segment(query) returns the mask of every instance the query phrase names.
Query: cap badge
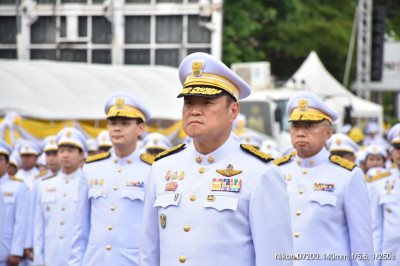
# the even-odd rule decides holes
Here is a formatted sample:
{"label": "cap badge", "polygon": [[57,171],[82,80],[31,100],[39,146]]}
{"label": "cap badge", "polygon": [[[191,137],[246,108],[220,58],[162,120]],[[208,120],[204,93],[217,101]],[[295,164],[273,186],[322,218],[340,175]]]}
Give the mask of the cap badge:
{"label": "cap badge", "polygon": [[54,139],[50,139],[50,142],[49,140],[50,144],[54,144],[55,142],[55,140]]}
{"label": "cap badge", "polygon": [[29,150],[29,146],[25,146],[25,150],[29,151],[27,150]]}
{"label": "cap badge", "polygon": [[398,134],[400,137],[400,131],[399,129]]}
{"label": "cap badge", "polygon": [[159,143],[158,142],[158,139],[154,139],[153,142],[155,144]]}
{"label": "cap badge", "polygon": [[66,137],[71,137],[72,133],[70,132],[66,132]]}
{"label": "cap badge", "polygon": [[299,109],[303,111],[307,109],[307,105],[308,101],[307,99],[299,99],[298,101]]}
{"label": "cap badge", "polygon": [[341,144],[341,139],[336,139],[336,144],[339,145]]}
{"label": "cap badge", "polygon": [[119,98],[117,99],[116,100],[116,105],[118,108],[122,108],[122,107],[124,103],[124,99],[123,98]]}
{"label": "cap badge", "polygon": [[229,163],[225,170],[215,170],[222,175],[226,176],[227,177],[233,176],[241,173],[243,171],[241,170],[233,170],[233,166],[230,164]]}
{"label": "cap badge", "polygon": [[204,65],[204,61],[202,60],[193,60],[192,63],[192,68],[193,74],[197,77],[202,75],[202,69]]}
{"label": "cap badge", "polygon": [[105,141],[106,139],[106,137],[104,135],[102,138],[102,141]]}

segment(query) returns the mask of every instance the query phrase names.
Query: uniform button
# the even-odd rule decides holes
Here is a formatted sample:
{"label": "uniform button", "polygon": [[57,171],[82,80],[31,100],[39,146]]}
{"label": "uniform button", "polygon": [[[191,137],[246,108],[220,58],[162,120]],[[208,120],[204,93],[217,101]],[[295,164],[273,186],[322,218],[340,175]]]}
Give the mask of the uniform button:
{"label": "uniform button", "polygon": [[303,194],[304,192],[304,190],[303,189],[299,189],[299,194]]}
{"label": "uniform button", "polygon": [[115,206],[111,206],[110,209],[112,211],[116,210],[115,209]]}
{"label": "uniform button", "polygon": [[298,216],[301,215],[301,211],[297,210],[299,211],[296,211],[296,215]]}
{"label": "uniform button", "polygon": [[307,172],[306,168],[305,170],[304,168],[302,171],[303,174],[306,174]]}
{"label": "uniform button", "polygon": [[185,232],[189,232],[191,228],[190,227],[189,225],[185,225],[184,228],[184,229]]}
{"label": "uniform button", "polygon": [[62,221],[59,223],[62,225],[64,225],[64,222]]}
{"label": "uniform button", "polygon": [[132,160],[131,158],[128,158],[127,161],[129,164],[133,161]]}
{"label": "uniform button", "polygon": [[64,181],[68,184],[69,180]]}
{"label": "uniform button", "polygon": [[190,198],[191,201],[195,201],[196,200],[196,196],[195,195],[191,195]]}
{"label": "uniform button", "polygon": [[315,164],[315,161],[311,160],[310,163],[311,167],[312,166]]}
{"label": "uniform button", "polygon": [[108,230],[112,230],[113,228],[113,226],[109,225],[108,228]]}
{"label": "uniform button", "polygon": [[63,207],[60,209],[63,211],[65,211],[65,208]]}
{"label": "uniform button", "polygon": [[58,237],[61,239],[63,239],[63,236],[61,235]]}
{"label": "uniform button", "polygon": [[300,233],[296,232],[295,231],[294,235],[297,239],[300,235]]}
{"label": "uniform button", "polygon": [[119,167],[117,171],[119,172],[122,172],[122,169],[120,168]]}
{"label": "uniform button", "polygon": [[183,263],[186,261],[186,257],[184,256],[180,256],[179,259],[180,262]]}
{"label": "uniform button", "polygon": [[113,187],[114,190],[118,190],[118,187],[116,186]]}
{"label": "uniform button", "polygon": [[203,162],[202,161],[202,157],[198,156],[196,158],[196,162],[199,163]]}
{"label": "uniform button", "polygon": [[300,160],[297,160],[297,164],[300,165],[301,164]]}
{"label": "uniform button", "polygon": [[117,161],[117,158],[114,158],[114,163],[117,163],[118,159]]}
{"label": "uniform button", "polygon": [[111,246],[109,245],[107,245],[106,248],[107,250],[111,250]]}
{"label": "uniform button", "polygon": [[199,170],[199,173],[202,174],[205,172],[205,168],[203,167],[202,166]]}
{"label": "uniform button", "polygon": [[215,160],[214,155],[213,157],[212,155],[208,157],[207,160],[209,163],[213,163]]}
{"label": "uniform button", "polygon": [[65,197],[68,195],[66,194],[62,195]]}

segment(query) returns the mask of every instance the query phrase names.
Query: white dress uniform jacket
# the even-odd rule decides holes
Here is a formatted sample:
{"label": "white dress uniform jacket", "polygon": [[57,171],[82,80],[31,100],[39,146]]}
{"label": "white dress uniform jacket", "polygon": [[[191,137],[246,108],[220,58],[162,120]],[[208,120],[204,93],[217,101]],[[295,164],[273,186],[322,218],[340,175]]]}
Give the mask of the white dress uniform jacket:
{"label": "white dress uniform jacket", "polygon": [[34,244],[34,265],[58,265],[60,266],[68,265],[70,250],[74,229],[74,219],[76,213],[78,198],[78,187],[83,172],[80,168],[76,171],[68,175],[61,172],[61,171],[40,181],[37,187],[37,197],[35,219]]}
{"label": "white dress uniform jacket", "polygon": [[184,148],[178,146],[167,156],[154,162],[146,196],[141,243],[140,266],[159,266],[188,265],[248,266],[281,265],[292,265],[292,260],[277,260],[275,254],[292,254],[290,214],[287,194],[282,173],[274,164],[255,157],[240,148],[240,143],[231,136],[223,145],[209,155],[203,155],[197,152],[192,144]]}
{"label": "white dress uniform jacket", "polygon": [[396,266],[400,265],[400,188],[399,184],[400,180],[400,171],[396,168],[394,168],[389,171],[382,173],[382,177],[368,184],[371,200],[371,211],[373,215],[373,229],[375,256],[376,265],[386,266],[391,265]]}
{"label": "white dress uniform jacket", "polygon": [[[322,149],[319,153],[309,159],[302,159],[298,157],[293,157],[285,162],[279,165],[286,177],[290,201],[293,233],[294,253],[306,255],[294,261],[294,265],[373,265],[371,255],[373,251],[371,221],[371,214],[368,193],[362,171],[351,162],[334,155],[330,161],[328,150]],[[364,260],[366,255],[371,260]],[[333,161],[343,165],[341,166],[331,161]]]}
{"label": "white dress uniform jacket", "polygon": [[0,188],[3,195],[5,206],[5,215],[3,223],[3,233],[0,245],[0,265],[4,265],[9,255],[23,256],[24,247],[28,223],[29,209],[29,197],[26,185],[22,180],[18,180],[6,174],[0,178]]}
{"label": "white dress uniform jacket", "polygon": [[3,226],[5,219],[5,206],[3,197],[3,193],[0,193],[0,239],[3,239]]}
{"label": "white dress uniform jacket", "polygon": [[70,260],[70,265],[138,265],[139,253],[139,244],[145,193],[153,157],[146,154],[141,154],[137,148],[132,154],[124,158],[117,157],[114,151],[93,156],[100,160],[84,164],[83,177],[80,183],[80,188],[77,214],[77,222],[75,227]]}

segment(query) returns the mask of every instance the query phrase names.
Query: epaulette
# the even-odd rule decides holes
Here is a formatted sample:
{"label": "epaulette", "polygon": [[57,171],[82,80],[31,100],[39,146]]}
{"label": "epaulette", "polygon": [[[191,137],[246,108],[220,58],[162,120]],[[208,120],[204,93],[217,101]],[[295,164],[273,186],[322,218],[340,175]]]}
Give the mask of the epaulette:
{"label": "epaulette", "polygon": [[285,156],[284,156],[280,158],[274,160],[273,163],[278,166],[282,165],[288,162],[289,162],[292,157],[290,154]]}
{"label": "epaulette", "polygon": [[370,179],[366,174],[365,176],[365,180],[367,183],[371,183],[372,181],[371,177]]}
{"label": "epaulette", "polygon": [[36,175],[35,176],[34,178],[36,179],[42,177],[50,172],[47,170],[45,170]]}
{"label": "epaulette", "polygon": [[52,178],[58,175],[56,174],[58,173],[55,173],[51,175],[42,179],[41,181],[44,181]]}
{"label": "epaulette", "polygon": [[9,176],[10,179],[16,181],[23,182],[23,179],[17,178],[14,176]]}
{"label": "epaulette", "polygon": [[348,160],[336,155],[331,155],[329,158],[331,162],[332,162],[348,170],[352,171],[356,166],[356,164]]}
{"label": "epaulette", "polygon": [[264,162],[268,162],[272,160],[274,159],[261,151],[257,149],[251,145],[245,144],[241,144],[240,147],[246,152],[254,156]]}
{"label": "epaulette", "polygon": [[178,152],[179,152],[186,148],[185,147],[186,145],[184,144],[180,144],[172,148],[167,150],[160,153],[155,157],[154,161],[157,161],[163,158]]}
{"label": "epaulette", "polygon": [[85,163],[89,163],[105,159],[109,157],[110,156],[110,152],[106,152],[102,153],[90,156],[86,159]]}
{"label": "epaulette", "polygon": [[145,153],[143,153],[142,155],[141,153],[140,159],[144,162],[150,165],[152,165],[154,161],[154,157],[149,154]]}
{"label": "epaulette", "polygon": [[371,183],[372,182],[373,182],[381,179],[390,175],[391,175],[391,172],[389,171],[387,171],[383,173],[379,173],[375,175],[371,178],[369,178]]}

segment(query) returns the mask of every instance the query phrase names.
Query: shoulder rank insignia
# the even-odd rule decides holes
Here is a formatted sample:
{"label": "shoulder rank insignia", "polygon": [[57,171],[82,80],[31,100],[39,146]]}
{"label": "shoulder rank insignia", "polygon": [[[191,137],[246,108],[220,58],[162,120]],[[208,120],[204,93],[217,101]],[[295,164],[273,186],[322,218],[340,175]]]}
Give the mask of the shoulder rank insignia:
{"label": "shoulder rank insignia", "polygon": [[215,170],[222,175],[228,177],[236,175],[242,173],[242,170],[233,170],[233,166],[230,164],[225,168],[227,169],[221,170],[217,170],[219,169]]}
{"label": "shoulder rank insignia", "polygon": [[141,153],[140,159],[144,162],[150,165],[152,165],[154,161],[154,157],[149,154],[145,153],[143,153],[142,155]]}
{"label": "shoulder rank insignia", "polygon": [[369,178],[370,181],[368,182],[373,182],[381,179],[390,175],[392,173],[389,171],[383,172],[383,173],[379,170],[377,170],[376,173],[377,174],[372,177],[373,178]]}
{"label": "shoulder rank insignia", "polygon": [[269,161],[273,160],[273,158],[269,156],[257,149],[250,145],[246,144],[241,144],[240,147],[246,152],[256,157],[262,161],[265,162],[269,162]]}
{"label": "shoulder rank insignia", "polygon": [[285,156],[284,156],[280,158],[274,160],[273,163],[278,166],[285,164],[285,163],[289,162],[292,157],[291,155],[287,155]]}
{"label": "shoulder rank insignia", "polygon": [[184,144],[180,144],[172,148],[160,153],[155,157],[154,161],[157,161],[163,158],[178,152],[182,151],[187,146]]}
{"label": "shoulder rank insignia", "polygon": [[51,175],[42,179],[42,181],[44,181],[52,178],[58,175],[56,174],[58,173],[55,173]]}
{"label": "shoulder rank insignia", "polygon": [[23,180],[19,178],[17,178],[14,176],[9,176],[10,179],[16,181],[23,182]]}
{"label": "shoulder rank insignia", "polygon": [[331,155],[329,158],[331,162],[332,162],[348,170],[352,171],[356,166],[356,164],[348,160],[336,155]]}
{"label": "shoulder rank insignia", "polygon": [[47,171],[49,170],[46,170],[39,173],[40,174],[35,175],[35,179],[42,177],[50,172]]}
{"label": "shoulder rank insignia", "polygon": [[106,152],[102,153],[90,156],[86,159],[85,163],[89,163],[105,159],[109,157],[110,156],[110,152]]}
{"label": "shoulder rank insignia", "polygon": [[365,181],[368,183],[372,182],[372,178],[368,177],[365,173]]}

